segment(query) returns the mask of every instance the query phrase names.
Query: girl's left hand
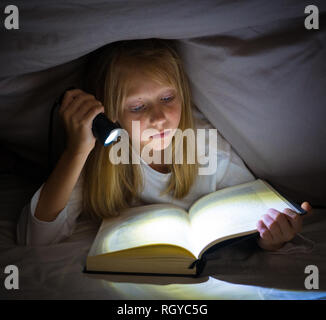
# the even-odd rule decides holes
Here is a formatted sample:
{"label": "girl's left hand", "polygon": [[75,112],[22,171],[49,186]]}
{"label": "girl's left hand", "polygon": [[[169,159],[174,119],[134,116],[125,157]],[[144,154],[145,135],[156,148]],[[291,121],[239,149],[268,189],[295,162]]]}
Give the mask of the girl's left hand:
{"label": "girl's left hand", "polygon": [[[257,229],[260,234],[260,237],[258,241],[258,245],[263,249],[273,251],[280,249],[285,243],[292,240],[298,232],[300,232],[302,228],[303,217],[296,213],[292,210],[287,208],[283,210],[283,213],[277,210],[273,209],[269,209],[266,214],[262,216],[261,220],[258,221],[257,225]],[[301,206],[308,214],[312,212],[312,208],[308,202],[303,202]]]}

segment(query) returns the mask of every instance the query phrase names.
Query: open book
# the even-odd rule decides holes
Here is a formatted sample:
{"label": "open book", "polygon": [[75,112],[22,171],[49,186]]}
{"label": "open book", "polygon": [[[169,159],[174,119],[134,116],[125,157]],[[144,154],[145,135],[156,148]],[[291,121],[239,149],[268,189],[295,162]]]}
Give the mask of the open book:
{"label": "open book", "polygon": [[85,272],[95,272],[142,273],[198,276],[202,271],[203,261],[206,251],[217,244],[257,233],[256,227],[257,223],[270,207],[282,211],[286,208],[290,208],[299,214],[305,213],[298,206],[288,201],[263,180],[258,179],[254,181],[222,189],[202,197],[191,206],[188,212],[174,204],[158,204],[146,205],[123,210],[120,216],[104,219],[95,238],[87,257]]}

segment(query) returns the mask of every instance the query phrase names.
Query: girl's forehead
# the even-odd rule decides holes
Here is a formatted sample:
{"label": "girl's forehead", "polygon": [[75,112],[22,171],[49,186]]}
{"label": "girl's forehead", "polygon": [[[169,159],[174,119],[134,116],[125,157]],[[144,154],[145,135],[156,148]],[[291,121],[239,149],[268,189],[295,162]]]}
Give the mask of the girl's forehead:
{"label": "girl's forehead", "polygon": [[164,80],[156,78],[155,75],[151,76],[152,75],[147,75],[140,73],[132,74],[131,73],[130,78],[125,83],[125,90],[127,99],[134,98],[139,95],[153,93],[160,93],[170,90],[170,91],[175,90],[175,85],[168,81],[169,80]]}
{"label": "girl's forehead", "polygon": [[155,63],[140,61],[129,61],[126,63],[121,65],[120,71],[121,79],[126,87],[127,88],[132,86],[133,87],[137,86],[142,83],[147,82],[155,82],[161,85],[172,85],[175,81],[173,73],[174,73],[169,67],[168,65],[162,64],[162,65]]}

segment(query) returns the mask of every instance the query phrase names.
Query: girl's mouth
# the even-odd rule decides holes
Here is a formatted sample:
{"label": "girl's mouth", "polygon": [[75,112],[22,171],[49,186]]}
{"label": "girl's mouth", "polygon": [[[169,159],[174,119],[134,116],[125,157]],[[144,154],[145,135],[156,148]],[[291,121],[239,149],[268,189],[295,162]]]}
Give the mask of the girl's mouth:
{"label": "girl's mouth", "polygon": [[164,131],[159,134],[151,136],[152,138],[159,139],[163,138],[169,135],[171,131],[172,130],[166,130],[168,131]]}

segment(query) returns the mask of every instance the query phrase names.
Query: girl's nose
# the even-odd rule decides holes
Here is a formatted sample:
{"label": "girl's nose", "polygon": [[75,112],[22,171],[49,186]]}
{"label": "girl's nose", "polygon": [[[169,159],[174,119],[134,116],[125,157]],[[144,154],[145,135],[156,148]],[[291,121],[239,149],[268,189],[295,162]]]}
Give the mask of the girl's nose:
{"label": "girl's nose", "polygon": [[160,106],[153,106],[153,109],[152,107],[150,117],[150,121],[153,125],[157,125],[159,126],[164,124],[166,120],[164,112],[162,111],[162,107]]}

